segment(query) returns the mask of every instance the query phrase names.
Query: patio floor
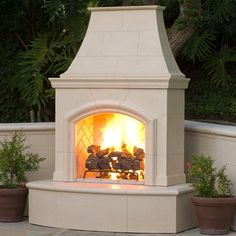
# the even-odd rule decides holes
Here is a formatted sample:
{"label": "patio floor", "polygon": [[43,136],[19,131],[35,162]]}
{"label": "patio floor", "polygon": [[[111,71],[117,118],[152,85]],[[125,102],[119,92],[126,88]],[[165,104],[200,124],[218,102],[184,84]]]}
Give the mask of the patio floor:
{"label": "patio floor", "polygon": [[[28,219],[26,218],[23,222],[13,223],[0,223],[0,236],[132,236],[136,235],[141,236],[156,236],[160,235],[165,236],[172,235],[174,234],[143,234],[121,233],[101,232],[87,231],[83,231],[71,230],[54,228],[38,226],[39,225],[33,225],[28,223]],[[194,236],[201,235],[199,232],[198,227],[194,229],[190,230],[177,234],[179,236],[187,236],[185,235]],[[234,235],[236,236],[236,232],[231,231],[229,235]]]}

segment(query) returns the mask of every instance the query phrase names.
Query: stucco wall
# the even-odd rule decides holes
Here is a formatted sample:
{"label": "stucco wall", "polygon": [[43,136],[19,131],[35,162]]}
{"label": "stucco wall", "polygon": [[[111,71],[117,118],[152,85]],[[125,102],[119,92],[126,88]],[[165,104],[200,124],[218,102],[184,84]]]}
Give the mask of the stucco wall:
{"label": "stucco wall", "polygon": [[31,151],[34,153],[39,153],[41,156],[46,158],[40,165],[40,170],[36,172],[30,173],[27,174],[28,180],[31,181],[43,179],[52,179],[52,175],[54,170],[55,154],[55,123],[18,123],[16,124],[0,124],[0,140],[2,141],[10,136],[15,130],[19,130],[23,132],[25,136],[26,140],[26,145],[31,145]]}
{"label": "stucco wall", "polygon": [[227,166],[227,172],[233,182],[233,191],[236,195],[236,127],[230,126],[212,124],[199,122],[185,121],[185,155],[186,161],[190,160],[191,155],[196,154],[203,154],[211,156],[212,159],[214,159],[216,167],[221,167],[225,165]]}
{"label": "stucco wall", "polygon": [[[185,121],[185,157],[186,161],[190,160],[191,155],[196,154],[203,154],[211,156],[212,159],[214,159],[216,167],[221,167],[225,165],[227,166],[227,173],[232,181],[233,185],[233,192],[236,196],[236,127],[230,126],[211,124],[199,122]],[[235,218],[232,227],[232,229],[236,230],[236,213]]]}
{"label": "stucco wall", "polygon": [[[236,127],[189,121],[185,121],[185,158],[187,162],[192,154],[202,154],[210,155],[215,161],[216,166],[222,166],[226,164],[228,173],[233,182],[233,190],[236,195]],[[25,135],[27,144],[31,145],[31,151],[39,153],[41,156],[46,157],[45,161],[41,163],[40,171],[29,174],[29,181],[44,179],[52,179],[52,175],[54,170],[55,150],[55,123],[19,123],[17,124],[0,124],[0,140],[3,140],[8,137],[16,130],[21,130]]]}
{"label": "stucco wall", "polygon": [[[199,122],[185,121],[185,160],[189,161],[192,154],[205,154],[211,156],[215,161],[216,166],[220,167],[226,164],[227,166],[227,172],[233,183],[233,191],[236,195],[236,127],[204,123]],[[40,171],[28,174],[29,181],[44,179],[52,179],[54,169],[55,151],[55,123],[33,123],[27,124],[21,123],[23,124],[0,124],[0,140],[2,140],[14,132],[14,130],[22,130],[26,138],[26,144],[31,144],[31,151],[39,153],[42,156],[46,157],[46,160],[41,164]],[[236,229],[236,217],[232,228]]]}

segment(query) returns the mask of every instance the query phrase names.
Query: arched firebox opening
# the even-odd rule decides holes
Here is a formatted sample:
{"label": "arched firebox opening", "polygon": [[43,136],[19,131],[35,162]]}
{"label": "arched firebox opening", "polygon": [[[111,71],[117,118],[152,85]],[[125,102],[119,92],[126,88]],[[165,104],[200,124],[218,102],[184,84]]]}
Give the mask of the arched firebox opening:
{"label": "arched firebox opening", "polygon": [[124,114],[111,112],[106,112],[104,113],[94,114],[86,117],[76,122],[75,127],[75,137],[76,159],[76,175],[78,179],[101,179],[114,181],[125,180],[129,180],[144,181],[145,171],[145,124],[134,118]]}

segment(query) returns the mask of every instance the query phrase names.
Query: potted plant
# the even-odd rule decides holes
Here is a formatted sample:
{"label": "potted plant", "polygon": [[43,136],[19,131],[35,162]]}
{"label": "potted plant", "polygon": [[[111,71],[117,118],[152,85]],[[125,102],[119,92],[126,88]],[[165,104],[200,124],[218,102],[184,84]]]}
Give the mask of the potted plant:
{"label": "potted plant", "polygon": [[40,155],[28,152],[29,147],[24,144],[25,139],[22,133],[18,132],[15,132],[10,140],[5,140],[2,142],[0,142],[0,183],[1,181],[0,190],[0,222],[12,222],[21,221],[23,217],[26,201],[28,190],[25,185],[26,177],[26,172],[31,171],[35,171],[39,169],[39,163],[45,159],[38,156]]}
{"label": "potted plant", "polygon": [[231,190],[232,184],[225,173],[227,167],[225,166],[219,169],[213,167],[214,161],[209,157],[202,155],[196,155],[192,157],[192,162],[187,164],[187,170],[192,182],[192,185],[197,195],[192,198],[192,201],[195,206],[197,218],[199,223],[200,233],[205,234],[228,234],[233,218],[234,210],[236,203],[236,197],[232,196],[232,192]]}

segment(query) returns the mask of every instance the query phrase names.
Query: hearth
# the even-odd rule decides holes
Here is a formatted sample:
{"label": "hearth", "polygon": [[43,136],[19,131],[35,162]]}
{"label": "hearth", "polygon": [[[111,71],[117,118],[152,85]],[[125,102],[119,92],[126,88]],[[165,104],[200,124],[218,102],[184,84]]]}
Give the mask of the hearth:
{"label": "hearth", "polygon": [[185,183],[184,162],[184,93],[189,81],[180,71],[172,54],[166,34],[163,19],[163,7],[157,6],[90,8],[91,14],[89,26],[81,48],[67,71],[58,78],[51,79],[52,84],[56,91],[56,132],[55,169],[52,180],[29,183],[30,192],[29,222],[36,224],[85,230],[129,232],[174,233],[196,226],[190,199],[192,195],[192,188]]}

